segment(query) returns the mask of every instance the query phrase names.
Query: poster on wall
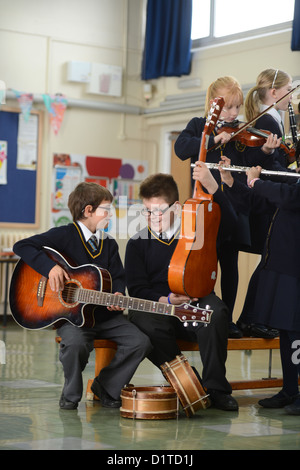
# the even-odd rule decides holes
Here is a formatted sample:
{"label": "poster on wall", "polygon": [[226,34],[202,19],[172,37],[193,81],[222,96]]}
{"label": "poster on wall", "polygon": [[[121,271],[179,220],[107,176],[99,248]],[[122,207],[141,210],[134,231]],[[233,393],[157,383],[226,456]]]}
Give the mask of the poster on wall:
{"label": "poster on wall", "polygon": [[81,167],[77,166],[60,166],[58,165],[54,167],[54,174],[55,188],[53,202],[53,210],[68,210],[68,199],[69,195],[80,182],[81,180]]}
{"label": "poster on wall", "polygon": [[38,116],[31,114],[26,121],[22,113],[19,114],[18,139],[17,168],[24,170],[36,170],[37,165],[38,147],[37,149],[38,137]]}
{"label": "poster on wall", "polygon": [[113,204],[114,210],[110,225],[108,229],[115,237],[117,231],[122,234],[127,233],[129,209],[136,205],[140,205],[139,196],[139,186],[141,181],[148,176],[148,163],[144,161],[73,154],[61,154],[57,153],[53,155],[53,173],[51,221],[51,226],[55,226],[64,225],[72,222],[72,218],[68,208],[68,199],[69,195],[79,182],[83,181],[90,182],[94,182],[108,188],[113,196]]}
{"label": "poster on wall", "polygon": [[7,141],[0,141],[0,184],[7,184]]}

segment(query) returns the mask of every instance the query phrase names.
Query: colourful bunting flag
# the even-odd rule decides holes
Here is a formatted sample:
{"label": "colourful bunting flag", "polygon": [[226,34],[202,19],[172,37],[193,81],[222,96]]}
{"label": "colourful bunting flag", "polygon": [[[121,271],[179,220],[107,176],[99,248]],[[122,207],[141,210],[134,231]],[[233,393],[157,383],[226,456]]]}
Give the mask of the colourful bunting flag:
{"label": "colourful bunting flag", "polygon": [[67,100],[64,95],[58,94],[54,95],[43,94],[43,99],[47,110],[48,110],[50,117],[50,124],[53,129],[55,134],[57,135],[64,117],[64,115],[67,105]]}
{"label": "colourful bunting flag", "polygon": [[25,93],[14,90],[11,90],[15,93],[21,109],[21,111],[25,121],[28,121],[31,112],[33,101],[33,94],[29,93]]}

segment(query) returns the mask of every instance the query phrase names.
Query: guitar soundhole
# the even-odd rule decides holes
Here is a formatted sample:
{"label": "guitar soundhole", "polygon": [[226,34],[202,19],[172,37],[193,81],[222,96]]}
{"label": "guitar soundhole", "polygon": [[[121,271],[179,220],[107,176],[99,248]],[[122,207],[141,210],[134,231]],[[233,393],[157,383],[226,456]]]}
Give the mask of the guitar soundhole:
{"label": "guitar soundhole", "polygon": [[60,291],[59,297],[61,302],[65,307],[70,308],[71,308],[78,304],[78,297],[77,292],[80,287],[80,284],[75,280],[71,280],[65,284],[63,291]]}

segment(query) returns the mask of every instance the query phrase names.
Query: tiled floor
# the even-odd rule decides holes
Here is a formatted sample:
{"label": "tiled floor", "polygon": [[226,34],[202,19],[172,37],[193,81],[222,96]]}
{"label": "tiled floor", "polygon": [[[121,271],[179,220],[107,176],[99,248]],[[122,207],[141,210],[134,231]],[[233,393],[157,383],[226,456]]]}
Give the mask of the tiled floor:
{"label": "tiled floor", "polygon": [[[0,450],[30,449],[35,450],[84,449],[88,450],[105,449],[112,452],[124,450],[167,450],[177,452],[191,450],[295,450],[300,449],[300,417],[286,415],[283,410],[265,410],[257,405],[258,398],[272,395],[276,390],[237,391],[233,393],[239,403],[239,412],[226,412],[215,409],[201,410],[193,417],[188,419],[181,410],[177,419],[167,420],[137,420],[122,418],[118,409],[111,410],[102,408],[99,402],[89,402],[84,397],[77,411],[60,411],[58,403],[63,383],[63,375],[58,356],[58,347],[54,340],[55,332],[46,330],[36,331],[25,331],[13,323],[9,323],[6,328],[0,328],[0,338],[6,349],[6,363],[0,365]],[[267,375],[268,357],[266,351],[243,352],[230,350],[227,363],[228,376],[229,380],[245,379],[251,377],[263,377]],[[164,383],[160,372],[147,361],[143,361],[132,380],[135,385],[159,385]],[[94,365],[94,352],[84,373],[84,382],[93,377]],[[273,355],[273,376],[281,376],[278,350]],[[201,369],[198,353],[185,353],[191,364]]]}

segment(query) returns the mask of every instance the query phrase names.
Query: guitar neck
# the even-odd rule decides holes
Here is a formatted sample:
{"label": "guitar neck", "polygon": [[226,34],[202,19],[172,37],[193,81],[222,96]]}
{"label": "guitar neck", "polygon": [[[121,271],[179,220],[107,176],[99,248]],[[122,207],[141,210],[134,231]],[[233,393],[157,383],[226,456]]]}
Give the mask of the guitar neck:
{"label": "guitar neck", "polygon": [[153,313],[156,313],[168,315],[174,315],[175,307],[174,305],[158,302],[136,298],[98,291],[80,288],[77,292],[78,294],[77,301],[81,303],[98,305],[105,306],[117,306],[125,309],[129,309]]}
{"label": "guitar neck", "polygon": [[[205,129],[202,134],[201,143],[199,151],[198,160],[199,161],[205,162],[206,158],[207,151],[209,139],[209,135],[205,132],[207,131]],[[195,181],[193,197],[199,199],[203,198],[207,199],[207,193],[204,192],[201,183],[197,180]]]}

